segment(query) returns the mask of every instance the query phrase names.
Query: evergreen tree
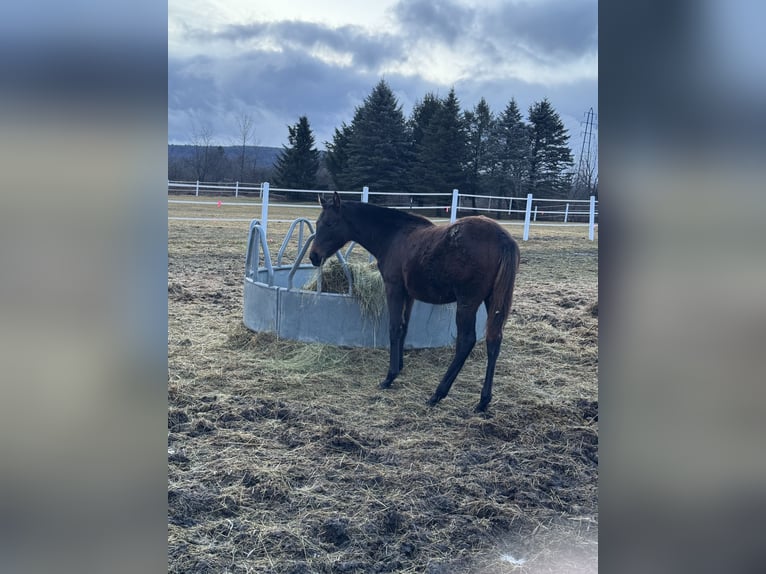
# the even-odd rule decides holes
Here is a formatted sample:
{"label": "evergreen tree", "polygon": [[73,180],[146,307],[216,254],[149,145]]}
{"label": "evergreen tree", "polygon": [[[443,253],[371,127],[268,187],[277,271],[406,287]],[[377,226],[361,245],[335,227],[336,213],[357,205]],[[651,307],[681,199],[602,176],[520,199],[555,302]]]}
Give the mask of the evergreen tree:
{"label": "evergreen tree", "polygon": [[[472,111],[465,111],[464,117],[467,139],[467,149],[465,169],[466,173],[466,183],[464,192],[470,194],[491,194],[492,188],[491,184],[495,169],[493,154],[493,134],[495,118],[483,96],[480,101]],[[476,207],[475,197],[471,197],[472,206]]]}
{"label": "evergreen tree", "polygon": [[[410,191],[429,192],[427,181],[433,176],[427,162],[421,160],[425,152],[424,149],[426,133],[435,117],[441,110],[442,102],[434,93],[430,92],[425,95],[422,101],[416,101],[410,118],[407,123],[411,134],[411,148],[413,160],[410,165],[408,177]],[[442,203],[437,200],[421,197],[414,197],[415,202],[421,206],[425,203]]]}
{"label": "evergreen tree", "polygon": [[[414,146],[414,162],[410,174],[412,193],[449,193],[455,188],[461,188],[466,181],[463,169],[465,160],[466,138],[463,119],[460,110],[460,105],[453,88],[445,99],[438,101],[438,107],[433,108],[433,102],[424,102],[428,107],[420,110],[413,117],[414,133],[422,133],[422,137]],[[444,203],[444,198],[423,198],[425,203]]]}
{"label": "evergreen tree", "polygon": [[332,142],[325,142],[327,153],[325,159],[325,164],[334,184],[336,190],[351,190],[354,183],[350,180],[348,166],[349,142],[351,135],[351,127],[343,122],[341,129],[336,128],[334,134]]}
{"label": "evergreen tree", "polygon": [[412,115],[408,122],[412,140],[412,144],[415,146],[422,144],[425,128],[439,111],[442,105],[442,103],[434,93],[430,92],[425,95],[422,101],[417,101],[413,108]]}
{"label": "evergreen tree", "polygon": [[402,109],[386,82],[382,79],[365,100],[362,106],[357,108],[348,134],[347,148],[347,163],[341,179],[348,187],[357,188],[367,185],[373,191],[407,193],[407,183],[405,177],[409,170],[410,154],[409,150],[410,139]]}
{"label": "evergreen tree", "polygon": [[[275,178],[275,182],[278,187],[294,189],[317,189],[316,177],[319,166],[319,152],[314,148],[315,140],[306,116],[301,116],[297,124],[293,126],[288,126],[289,134],[288,138],[289,146],[283,146],[283,150],[277,160]],[[296,198],[300,198],[302,194],[293,194]]]}
{"label": "evergreen tree", "polygon": [[529,116],[531,144],[530,157],[530,175],[529,180],[530,190],[536,197],[551,198],[565,198],[571,185],[571,169],[573,165],[573,160],[571,150],[568,146],[569,135],[557,113],[546,98],[530,106]]}
{"label": "evergreen tree", "polygon": [[443,142],[443,154],[442,159],[444,167],[443,171],[445,184],[444,189],[451,192],[452,188],[460,188],[464,186],[465,180],[464,168],[466,156],[466,134],[459,101],[456,96],[454,88],[452,88],[444,102],[442,113],[436,116],[441,125],[439,134]]}
{"label": "evergreen tree", "polygon": [[493,139],[496,143],[496,158],[499,174],[499,185],[500,195],[506,195],[510,197],[522,197],[526,196],[529,173],[530,149],[530,130],[528,125],[524,123],[516,101],[512,98],[499,118],[495,127],[495,135]]}

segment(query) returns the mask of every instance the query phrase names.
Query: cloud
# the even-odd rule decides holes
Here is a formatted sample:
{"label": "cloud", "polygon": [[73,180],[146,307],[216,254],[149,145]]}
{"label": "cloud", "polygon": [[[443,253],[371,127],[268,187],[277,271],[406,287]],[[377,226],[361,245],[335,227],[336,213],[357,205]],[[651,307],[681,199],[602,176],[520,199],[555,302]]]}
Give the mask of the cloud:
{"label": "cloud", "polygon": [[597,0],[546,0],[535,2],[524,1],[491,3],[480,3],[475,8],[452,0],[409,0],[398,3],[392,11],[402,28],[402,32],[412,40],[421,39],[443,42],[449,45],[457,44],[481,46],[494,49],[496,55],[525,46],[529,52],[534,52],[546,57],[576,57],[584,53],[595,51],[597,47]]}
{"label": "cloud", "polygon": [[334,128],[340,126],[342,121],[350,121],[354,106],[359,105],[377,80],[377,74],[364,74],[357,71],[345,72],[300,50],[288,48],[280,52],[265,54],[257,49],[239,53],[236,58],[223,59],[201,56],[188,60],[170,59],[168,63],[169,93],[169,110],[174,119],[169,118],[169,134],[177,141],[182,141],[197,117],[208,117],[214,134],[226,143],[224,134],[233,130],[236,115],[243,110],[254,114],[256,121],[256,136],[262,145],[281,145],[287,138],[287,125],[293,125],[301,115],[307,115],[319,144],[331,139]]}
{"label": "cloud", "polygon": [[188,37],[196,41],[210,43],[223,42],[239,48],[256,50],[270,55],[276,53],[286,52],[293,53],[304,52],[314,58],[343,67],[355,67],[367,70],[375,70],[388,60],[401,58],[403,54],[401,46],[393,35],[384,32],[372,34],[364,28],[352,25],[334,27],[319,23],[290,20],[275,22],[257,22],[245,24],[233,24],[214,31],[199,29],[186,31]]}
{"label": "cloud", "polygon": [[331,138],[335,128],[352,119],[354,112],[382,76],[387,80],[407,115],[415,102],[429,92],[445,94],[454,85],[465,110],[484,97],[498,114],[513,96],[522,108],[547,96],[574,128],[588,107],[596,105],[597,20],[595,0],[552,0],[541,2],[474,2],[451,0],[414,0],[392,4],[379,26],[312,22],[293,19],[215,23],[195,19],[187,13],[171,24],[170,56],[168,61],[169,137],[173,142],[186,139],[192,118],[208,117],[215,133],[235,133],[235,114],[247,111],[256,118],[256,137],[262,145],[280,145],[287,140],[287,125],[293,125],[301,115],[307,115],[319,146]]}
{"label": "cloud", "polygon": [[590,0],[550,0],[544,2],[503,4],[497,10],[484,15],[483,27],[491,37],[506,39],[512,44],[522,44],[534,51],[549,57],[570,58],[597,50],[597,2]]}
{"label": "cloud", "polygon": [[399,2],[392,10],[393,14],[405,33],[411,38],[427,38],[453,45],[457,40],[465,35],[466,28],[471,29],[476,14],[473,10],[456,2],[451,2],[447,0],[416,0]]}

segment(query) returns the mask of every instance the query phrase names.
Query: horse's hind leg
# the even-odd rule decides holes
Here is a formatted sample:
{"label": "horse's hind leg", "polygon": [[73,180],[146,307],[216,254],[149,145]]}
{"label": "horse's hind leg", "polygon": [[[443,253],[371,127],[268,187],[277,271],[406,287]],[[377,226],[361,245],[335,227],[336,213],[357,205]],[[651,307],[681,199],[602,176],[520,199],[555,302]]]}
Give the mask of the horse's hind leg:
{"label": "horse's hind leg", "polygon": [[458,301],[456,318],[457,328],[457,337],[455,355],[444,376],[440,383],[428,402],[432,406],[436,404],[447,395],[453,383],[474,346],[476,341],[476,332],[475,328],[477,305],[463,305]]}
{"label": "horse's hind leg", "polygon": [[487,364],[485,377],[480,399],[480,401],[475,410],[479,412],[485,411],[492,397],[492,391],[494,372],[502,341],[502,333],[492,340],[488,334],[486,342],[487,356]]}
{"label": "horse's hind leg", "polygon": [[484,376],[484,385],[481,389],[481,399],[479,399],[479,403],[476,407],[476,412],[483,412],[487,410],[487,406],[492,399],[492,382],[495,376],[495,365],[497,362],[497,358],[500,353],[500,345],[503,341],[503,334],[502,331],[496,334],[487,333],[487,372]]}
{"label": "horse's hind leg", "polygon": [[[492,397],[492,390],[495,368],[501,345],[503,338],[503,321],[488,317],[486,337],[487,361],[486,373],[479,403],[475,409],[478,413],[485,411]],[[490,309],[489,299],[485,303],[488,310]]]}

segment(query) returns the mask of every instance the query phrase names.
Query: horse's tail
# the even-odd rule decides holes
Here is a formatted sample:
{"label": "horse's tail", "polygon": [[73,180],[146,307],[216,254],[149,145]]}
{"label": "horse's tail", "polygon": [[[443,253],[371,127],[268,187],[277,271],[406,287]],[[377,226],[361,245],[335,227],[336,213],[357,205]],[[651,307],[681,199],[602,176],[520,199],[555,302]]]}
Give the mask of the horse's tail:
{"label": "horse's tail", "polygon": [[495,339],[501,334],[506,321],[510,313],[515,282],[520,260],[518,243],[509,236],[507,241],[503,241],[500,262],[495,278],[488,311],[485,335],[488,341]]}

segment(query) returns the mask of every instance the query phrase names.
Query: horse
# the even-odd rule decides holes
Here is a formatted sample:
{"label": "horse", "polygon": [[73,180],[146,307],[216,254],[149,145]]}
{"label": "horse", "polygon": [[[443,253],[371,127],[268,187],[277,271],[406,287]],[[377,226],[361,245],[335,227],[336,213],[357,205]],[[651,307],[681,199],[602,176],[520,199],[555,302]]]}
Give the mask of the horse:
{"label": "horse", "polygon": [[477,412],[484,412],[491,400],[494,372],[503,337],[503,329],[511,309],[514,286],[520,260],[518,243],[498,224],[485,216],[464,217],[447,226],[438,226],[425,217],[408,212],[361,202],[341,199],[335,191],[331,200],[318,197],[322,210],[316,222],[316,229],[309,256],[311,263],[317,268],[349,241],[357,242],[375,257],[384,282],[389,316],[390,355],[388,373],[379,388],[389,388],[403,368],[403,348],[414,299],[433,304],[456,303],[457,335],[454,358],[427,404],[434,406],[446,396],[476,342],[475,319],[479,307],[483,302],[487,311],[486,333],[487,367]]}

